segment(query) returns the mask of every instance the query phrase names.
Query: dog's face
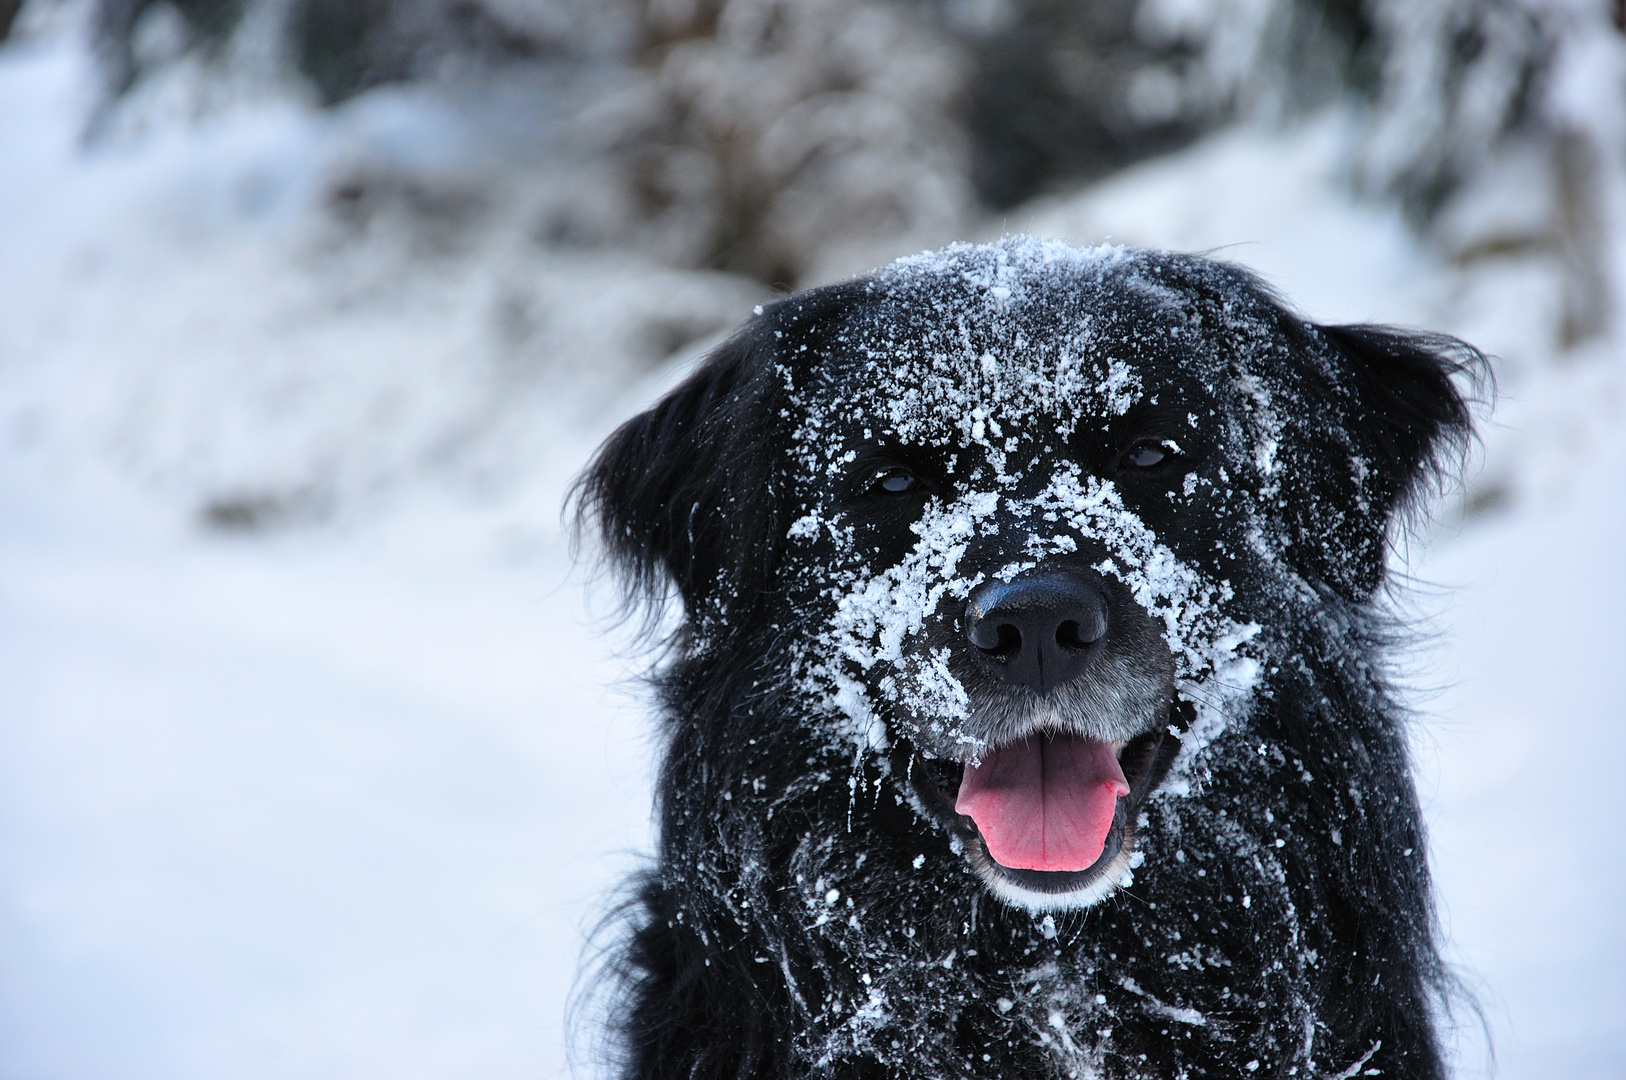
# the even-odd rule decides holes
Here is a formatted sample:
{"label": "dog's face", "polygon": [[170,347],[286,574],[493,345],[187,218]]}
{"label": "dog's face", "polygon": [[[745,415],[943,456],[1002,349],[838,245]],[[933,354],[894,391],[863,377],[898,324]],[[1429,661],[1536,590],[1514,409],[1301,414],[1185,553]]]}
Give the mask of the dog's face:
{"label": "dog's face", "polygon": [[1004,899],[1034,908],[1086,905],[1112,890],[1130,864],[1137,811],[1191,731],[1192,701],[1229,713],[1241,707],[1257,667],[1246,643],[1259,631],[1230,585],[1234,567],[1259,580],[1249,536],[1270,527],[1258,504],[1275,464],[1255,454],[1274,422],[1266,393],[1241,391],[1174,291],[1148,280],[1107,278],[1122,253],[1060,249],[960,251],[893,268],[838,323],[814,365],[787,366],[796,444],[796,489],[805,512],[788,528],[793,607],[824,613],[809,650],[808,686],[834,706],[860,745],[902,745],[920,807],[954,834],[985,885]]}
{"label": "dog's face", "polygon": [[1385,527],[1456,399],[1445,363],[1395,334],[1314,327],[1293,317],[1241,271],[1204,260],[1014,241],[904,260],[869,280],[786,300],[764,314],[665,402],[617,433],[589,475],[587,492],[617,555],[646,579],[664,570],[687,606],[690,653],[733,664],[745,650],[794,680],[809,722],[904,773],[923,816],[947,829],[986,886],[1003,900],[1036,909],[1089,905],[1112,890],[1133,864],[1137,809],[1173,767],[1181,783],[1204,747],[1241,714],[1288,621],[1331,598],[1360,603],[1381,579]]}

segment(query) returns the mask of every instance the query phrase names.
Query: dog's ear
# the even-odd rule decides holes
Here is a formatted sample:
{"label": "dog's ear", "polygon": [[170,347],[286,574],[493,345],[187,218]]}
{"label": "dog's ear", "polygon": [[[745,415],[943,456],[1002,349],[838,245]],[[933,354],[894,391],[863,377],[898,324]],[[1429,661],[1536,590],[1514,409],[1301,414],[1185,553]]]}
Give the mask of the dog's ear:
{"label": "dog's ear", "polygon": [[1259,416],[1251,454],[1258,482],[1285,533],[1287,559],[1305,577],[1354,602],[1368,599],[1383,581],[1391,524],[1430,481],[1439,481],[1469,443],[1472,417],[1464,387],[1478,389],[1490,383],[1489,364],[1479,351],[1455,338],[1376,325],[1315,325],[1295,315],[1280,297],[1248,270],[1221,262],[1163,255],[1146,264],[1158,282],[1188,291],[1208,339],[1219,344],[1242,381],[1243,411]]}
{"label": "dog's ear", "polygon": [[726,611],[732,598],[762,593],[773,560],[764,549],[773,534],[771,521],[779,465],[769,448],[777,444],[758,428],[777,419],[780,407],[764,399],[775,395],[771,339],[760,319],[750,323],[701,362],[695,371],[657,404],[623,424],[603,444],[576,483],[572,495],[578,526],[597,531],[608,559],[627,587],[629,600],[658,608],[672,586],[681,598],[692,623]]}
{"label": "dog's ear", "polygon": [[1297,478],[1284,480],[1284,488],[1291,488],[1284,511],[1291,540],[1290,556],[1300,569],[1351,600],[1367,599],[1382,581],[1389,530],[1394,517],[1428,481],[1440,479],[1454,449],[1459,457],[1471,432],[1471,414],[1462,384],[1478,385],[1487,369],[1483,355],[1458,339],[1371,325],[1309,327],[1311,350],[1324,351],[1325,366],[1299,384],[1301,415],[1288,421],[1306,437],[1308,453],[1289,466]]}

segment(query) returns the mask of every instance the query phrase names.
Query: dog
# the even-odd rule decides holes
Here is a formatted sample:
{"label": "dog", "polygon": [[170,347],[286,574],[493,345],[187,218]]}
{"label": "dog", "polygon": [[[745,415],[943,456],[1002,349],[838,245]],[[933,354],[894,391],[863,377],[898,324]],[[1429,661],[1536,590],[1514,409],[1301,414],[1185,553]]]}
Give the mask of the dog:
{"label": "dog", "polygon": [[1400,709],[1385,682],[1383,654],[1396,635],[1382,596],[1392,529],[1467,443],[1479,353],[1447,336],[1306,322],[1245,269],[1200,257],[1017,239],[908,257],[863,279],[811,290],[763,308],[664,398],[609,437],[578,481],[575,507],[638,604],[680,603],[655,677],[662,715],[656,863],[636,884],[628,931],[613,955],[620,995],[610,1013],[620,1075],[631,1078],[956,1077],[1442,1077],[1439,1018],[1455,992],[1438,950],[1423,832]]}

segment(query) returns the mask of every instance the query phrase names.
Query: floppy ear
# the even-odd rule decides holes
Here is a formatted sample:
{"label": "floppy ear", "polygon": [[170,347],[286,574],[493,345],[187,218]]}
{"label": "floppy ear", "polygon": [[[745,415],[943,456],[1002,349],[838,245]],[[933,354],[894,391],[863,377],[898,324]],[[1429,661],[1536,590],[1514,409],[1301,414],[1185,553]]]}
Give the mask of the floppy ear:
{"label": "floppy ear", "polygon": [[764,399],[776,396],[770,337],[758,319],[712,352],[686,380],[653,407],[623,424],[601,446],[572,489],[578,525],[598,532],[607,557],[625,582],[629,600],[658,606],[674,585],[691,621],[727,610],[736,596],[753,596],[763,592],[772,564],[774,498],[780,465],[762,428],[778,420],[779,406]]}
{"label": "floppy ear", "polygon": [[1302,415],[1293,422],[1307,438],[1309,453],[1291,466],[1299,479],[1284,482],[1296,489],[1284,509],[1292,543],[1288,554],[1305,574],[1320,579],[1349,600],[1368,598],[1383,579],[1386,544],[1392,519],[1429,479],[1438,479],[1452,449],[1461,450],[1471,432],[1471,412],[1458,383],[1464,378],[1476,384],[1488,369],[1481,353],[1455,338],[1371,325],[1311,327],[1308,345],[1328,351],[1320,375],[1300,382]]}
{"label": "floppy ear", "polygon": [[1316,326],[1297,317],[1271,289],[1246,269],[1220,262],[1164,256],[1151,266],[1158,279],[1191,292],[1206,335],[1230,353],[1235,372],[1272,389],[1273,422],[1280,424],[1281,444],[1254,448],[1255,461],[1274,457],[1268,476],[1257,477],[1281,517],[1288,561],[1305,577],[1356,603],[1368,599],[1382,582],[1390,523],[1429,480],[1441,478],[1454,450],[1464,449],[1471,434],[1471,413],[1460,384],[1478,387],[1489,381],[1489,365],[1477,349],[1455,338],[1376,325]]}

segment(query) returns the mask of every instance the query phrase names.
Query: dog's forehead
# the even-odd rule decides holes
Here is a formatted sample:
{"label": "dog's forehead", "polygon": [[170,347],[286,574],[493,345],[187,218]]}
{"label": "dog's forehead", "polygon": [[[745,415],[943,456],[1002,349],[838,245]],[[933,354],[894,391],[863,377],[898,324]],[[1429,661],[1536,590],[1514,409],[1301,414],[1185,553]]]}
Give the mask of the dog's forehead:
{"label": "dog's forehead", "polygon": [[844,314],[814,375],[804,406],[828,413],[832,428],[845,419],[882,425],[887,435],[904,443],[924,445],[980,441],[990,420],[1007,439],[1036,431],[1067,434],[1080,423],[1110,422],[1152,393],[1209,397],[1218,371],[1190,297],[1147,276],[1136,255],[1115,247],[1079,249],[1057,243],[1027,242],[960,246],[894,263],[866,283],[862,298]]}

